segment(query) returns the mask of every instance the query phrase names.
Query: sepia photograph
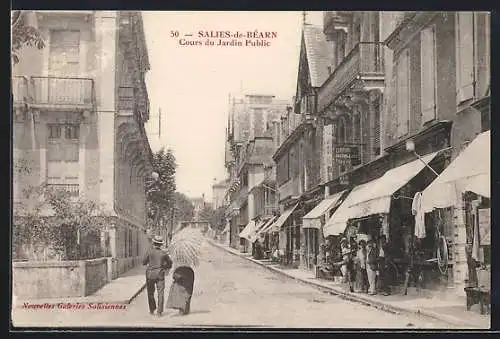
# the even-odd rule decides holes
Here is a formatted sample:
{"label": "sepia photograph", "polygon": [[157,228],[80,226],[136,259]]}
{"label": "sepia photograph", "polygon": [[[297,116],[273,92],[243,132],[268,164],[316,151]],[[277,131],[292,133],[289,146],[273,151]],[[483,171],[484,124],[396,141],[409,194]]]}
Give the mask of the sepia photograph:
{"label": "sepia photograph", "polygon": [[113,328],[171,330],[235,329],[408,330],[483,330],[491,328],[490,55],[490,11],[173,11],[11,10],[11,157],[10,330],[71,328],[77,330]]}

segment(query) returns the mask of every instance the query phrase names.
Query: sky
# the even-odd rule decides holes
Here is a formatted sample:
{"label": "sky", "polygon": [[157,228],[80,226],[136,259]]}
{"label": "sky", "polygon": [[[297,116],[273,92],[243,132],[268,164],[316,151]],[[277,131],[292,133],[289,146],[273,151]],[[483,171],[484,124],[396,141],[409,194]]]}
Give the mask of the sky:
{"label": "sky", "polygon": [[[228,111],[228,98],[230,93],[246,93],[273,94],[279,99],[292,99],[296,86],[302,19],[302,12],[156,12],[143,12],[144,27],[151,68],[146,76],[146,80],[150,102],[150,119],[146,126],[152,150],[157,151],[162,147],[173,149],[178,165],[176,176],[177,190],[191,197],[198,197],[204,194],[207,201],[211,200],[213,180],[221,181],[227,176],[224,166],[224,145]],[[241,32],[256,31],[274,31],[278,34],[269,47],[193,46],[179,45],[180,38],[205,41],[196,36],[199,30]],[[307,12],[306,23],[321,25],[322,12]],[[161,109],[161,127],[159,121],[159,109]],[[183,36],[192,33],[192,38]],[[178,32],[178,37],[172,36]]]}

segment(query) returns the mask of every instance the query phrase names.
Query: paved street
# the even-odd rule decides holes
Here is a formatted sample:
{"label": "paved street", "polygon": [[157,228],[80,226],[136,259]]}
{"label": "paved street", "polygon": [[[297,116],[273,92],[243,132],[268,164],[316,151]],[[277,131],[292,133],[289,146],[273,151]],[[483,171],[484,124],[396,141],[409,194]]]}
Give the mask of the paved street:
{"label": "paved street", "polygon": [[[179,316],[175,310],[168,310],[161,319],[148,314],[146,292],[144,291],[124,310],[36,310],[16,309],[13,314],[14,325],[20,326],[65,327],[107,326],[118,327],[201,327],[205,326],[268,327],[359,328],[450,328],[449,325],[422,317],[398,315],[389,313],[359,304],[343,300],[335,296],[323,293],[312,287],[270,271],[244,259],[207,244],[204,249],[202,265],[197,269],[194,294],[191,307],[192,313],[187,316]],[[170,285],[168,282],[166,296]],[[170,282],[170,275],[166,280]]]}

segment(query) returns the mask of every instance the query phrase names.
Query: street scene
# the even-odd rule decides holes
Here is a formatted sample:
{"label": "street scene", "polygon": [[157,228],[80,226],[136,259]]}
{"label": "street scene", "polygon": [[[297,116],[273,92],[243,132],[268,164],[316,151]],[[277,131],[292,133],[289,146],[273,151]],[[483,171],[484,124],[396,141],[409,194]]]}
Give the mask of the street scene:
{"label": "street scene", "polygon": [[11,328],[215,328],[421,329],[489,329],[491,312],[490,71],[490,12],[370,11],[221,12],[11,10],[11,90],[13,142],[11,252]]}
{"label": "street scene", "polygon": [[[178,327],[259,327],[298,328],[302,327],[325,328],[444,328],[456,328],[450,324],[416,316],[397,315],[340,299],[293,280],[268,271],[246,260],[228,253],[216,247],[207,245],[203,254],[203,261],[197,273],[200,279],[196,281],[190,315],[186,317],[179,316],[176,312],[167,313],[163,318],[152,318],[147,312],[147,299],[145,291],[140,294],[123,310],[80,310],[72,312],[67,310],[51,310],[43,312],[20,308],[14,311],[13,318],[17,326],[56,327],[102,327],[157,327],[161,328]],[[137,279],[144,280],[142,273]],[[167,285],[171,282],[168,275]]]}

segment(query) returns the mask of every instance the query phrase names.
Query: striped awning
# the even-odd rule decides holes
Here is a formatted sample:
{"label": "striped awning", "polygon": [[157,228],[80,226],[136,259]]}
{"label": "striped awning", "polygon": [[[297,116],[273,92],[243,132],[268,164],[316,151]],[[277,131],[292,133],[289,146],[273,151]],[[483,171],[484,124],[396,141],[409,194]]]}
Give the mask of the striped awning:
{"label": "striped awning", "polygon": [[351,219],[355,219],[377,214],[385,214],[389,213],[392,196],[395,192],[406,184],[422,170],[430,162],[434,159],[439,152],[435,152],[419,159],[387,171],[382,177],[356,187],[351,191],[343,203],[339,207],[325,225],[323,229],[324,236],[340,234],[344,232],[347,225],[347,221]]}
{"label": "striped awning", "polygon": [[249,236],[250,239],[248,239],[252,242],[256,241],[258,239],[258,235],[261,233],[262,229],[266,226],[270,219],[271,218],[265,218],[260,221],[257,224],[253,231]]}
{"label": "striped awning", "polygon": [[249,237],[250,235],[254,230],[256,226],[256,222],[253,220],[251,220],[240,233],[239,236],[240,238],[244,238],[250,240]]}
{"label": "striped awning", "polygon": [[298,204],[297,204],[292,207],[284,211],[284,213],[280,215],[267,231],[268,232],[275,232],[280,230],[281,228],[285,223],[296,208],[297,208]]}
{"label": "striped awning", "polygon": [[321,201],[319,204],[303,217],[303,228],[317,228],[317,229],[321,228],[321,221],[320,219],[323,215],[336,206],[345,191],[345,190],[330,196]]}

